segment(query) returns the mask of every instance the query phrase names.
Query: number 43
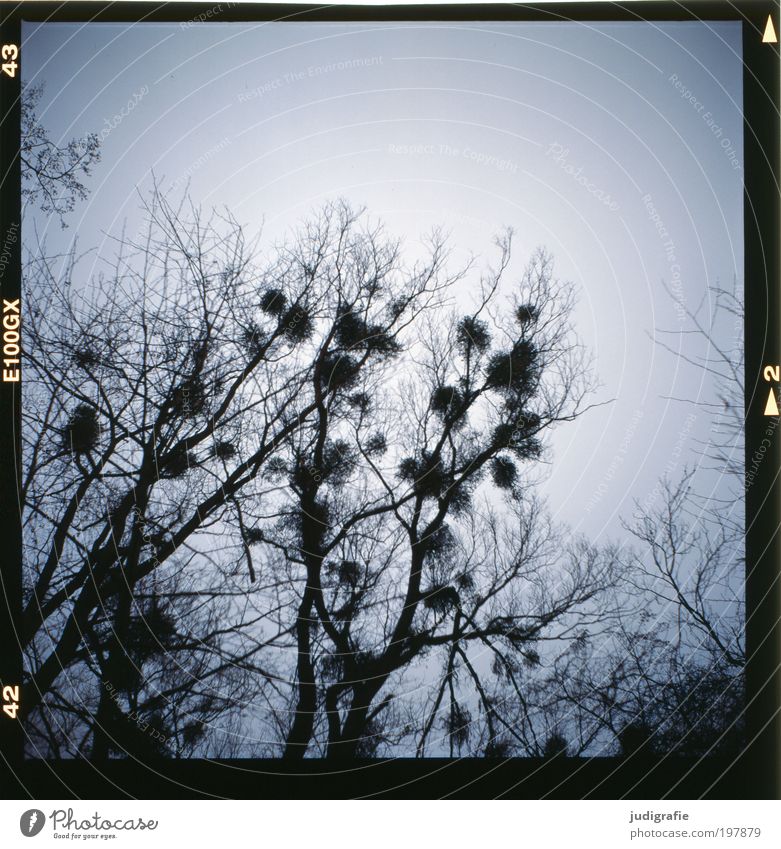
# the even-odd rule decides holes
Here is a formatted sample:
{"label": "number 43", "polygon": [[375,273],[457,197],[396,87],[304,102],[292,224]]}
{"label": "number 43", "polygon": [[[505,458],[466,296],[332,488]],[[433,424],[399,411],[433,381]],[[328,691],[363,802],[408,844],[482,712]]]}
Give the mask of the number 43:
{"label": "number 43", "polygon": [[13,78],[15,75],[19,64],[15,61],[18,57],[18,47],[14,44],[4,44],[0,50],[0,54],[3,60],[11,60],[9,61],[5,61],[2,65],[2,72]]}

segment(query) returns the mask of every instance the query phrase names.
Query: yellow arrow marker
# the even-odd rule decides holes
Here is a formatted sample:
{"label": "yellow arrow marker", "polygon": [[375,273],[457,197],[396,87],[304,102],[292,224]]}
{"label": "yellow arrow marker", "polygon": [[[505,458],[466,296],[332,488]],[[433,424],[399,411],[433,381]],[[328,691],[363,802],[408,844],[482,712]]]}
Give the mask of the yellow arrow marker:
{"label": "yellow arrow marker", "polygon": [[764,413],[767,416],[779,416],[779,410],[774,391],[771,387],[769,394]]}
{"label": "yellow arrow marker", "polygon": [[771,16],[769,15],[762,39],[763,43],[778,43],[778,40],[775,28]]}

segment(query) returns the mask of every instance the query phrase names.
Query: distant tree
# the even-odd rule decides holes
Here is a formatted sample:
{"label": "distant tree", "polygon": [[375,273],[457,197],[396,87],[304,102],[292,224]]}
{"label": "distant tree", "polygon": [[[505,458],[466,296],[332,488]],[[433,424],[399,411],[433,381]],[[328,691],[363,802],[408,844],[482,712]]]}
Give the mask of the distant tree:
{"label": "distant tree", "polygon": [[[587,660],[563,657],[554,676],[557,683],[579,681],[578,686],[568,685],[567,701],[588,711],[590,727],[608,729],[621,754],[672,752],[685,755],[736,754],[745,741],[745,599],[745,503],[743,331],[743,303],[737,292],[716,288],[709,293],[710,310],[705,316],[704,303],[686,315],[692,327],[683,331],[703,344],[701,356],[683,355],[678,347],[663,341],[663,347],[705,373],[714,389],[691,402],[712,421],[708,439],[698,445],[699,462],[684,469],[678,479],[662,478],[655,490],[655,498],[635,505],[634,516],[623,523],[636,545],[624,548],[620,625],[601,657],[592,653]],[[610,737],[600,739],[610,749]]]}
{"label": "distant tree", "polygon": [[727,515],[719,508],[703,508],[701,499],[692,491],[696,472],[689,468],[675,485],[664,479],[660,486],[661,503],[659,507],[650,507],[638,513],[633,521],[625,523],[625,527],[640,544],[639,550],[631,558],[627,578],[648,602],[656,601],[659,621],[670,619],[675,626],[671,638],[689,652],[704,651],[717,654],[720,662],[741,671],[745,663],[744,632],[743,570],[745,559],[742,534],[735,526],[743,518]]}
{"label": "distant tree", "polygon": [[525,727],[527,741],[554,724],[561,728],[573,754],[640,756],[670,755],[694,757],[714,754],[734,756],[743,746],[745,732],[743,675],[716,652],[687,650],[676,640],[667,620],[659,620],[658,614],[629,608],[622,611],[623,622],[597,639],[584,638],[569,645],[531,687],[526,700]]}
{"label": "distant tree", "polygon": [[646,686],[653,665],[646,660],[636,668],[636,694],[644,693],[645,703],[637,708],[644,716],[641,726],[653,731],[647,745],[658,750],[690,754],[739,751],[745,731],[745,570],[744,309],[737,287],[732,291],[717,287],[708,292],[709,311],[705,310],[706,298],[697,309],[685,311],[693,330],[686,330],[703,344],[702,356],[682,356],[712,381],[713,392],[689,402],[705,413],[712,422],[708,439],[698,445],[699,464],[684,469],[676,482],[665,477],[658,485],[658,504],[637,505],[633,519],[624,525],[640,546],[627,562],[626,580],[635,590],[636,600],[653,619],[655,633],[666,645],[660,655],[662,668],[652,686]]}
{"label": "distant tree", "polygon": [[523,665],[524,685],[505,690],[505,713],[513,718],[511,735],[505,735],[504,753],[543,757],[557,739],[570,755],[730,755],[738,753],[745,741],[744,473],[743,442],[743,306],[738,294],[717,288],[710,293],[711,312],[704,318],[702,306],[687,315],[692,325],[682,332],[701,343],[701,355],[681,353],[697,347],[670,344],[660,330],[663,347],[709,375],[714,390],[692,401],[712,422],[709,439],[698,444],[699,464],[685,467],[676,481],[666,477],[658,483],[651,498],[636,502],[632,517],[622,523],[628,536],[614,552],[621,576],[610,592],[601,596],[605,616],[564,643],[549,643],[536,664]]}

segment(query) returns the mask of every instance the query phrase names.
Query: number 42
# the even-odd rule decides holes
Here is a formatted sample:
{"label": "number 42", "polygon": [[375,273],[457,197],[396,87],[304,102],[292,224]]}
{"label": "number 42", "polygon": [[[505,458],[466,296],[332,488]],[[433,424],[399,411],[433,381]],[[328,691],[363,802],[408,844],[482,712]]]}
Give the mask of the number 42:
{"label": "number 42", "polygon": [[2,65],[2,72],[6,74],[11,78],[15,77],[16,71],[18,67],[18,63],[15,61],[18,57],[18,47],[14,44],[4,44],[0,50],[0,54],[3,60],[11,60],[9,61],[5,61]]}
{"label": "number 42", "polygon": [[16,717],[19,705],[19,686],[5,686],[2,690],[2,700],[7,703],[3,705],[3,710],[10,718],[15,719]]}

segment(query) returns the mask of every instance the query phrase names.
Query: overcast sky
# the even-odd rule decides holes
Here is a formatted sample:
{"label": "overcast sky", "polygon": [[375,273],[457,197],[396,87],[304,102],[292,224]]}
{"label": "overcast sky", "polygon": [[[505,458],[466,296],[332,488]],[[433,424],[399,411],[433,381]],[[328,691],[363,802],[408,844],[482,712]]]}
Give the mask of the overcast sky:
{"label": "overcast sky", "polygon": [[[654,328],[687,330],[680,301],[694,309],[710,286],[743,284],[741,31],[738,23],[490,24],[378,24],[26,25],[23,46],[25,81],[45,84],[41,118],[56,140],[103,130],[103,158],[89,181],[90,199],[77,207],[63,233],[56,221],[37,220],[52,250],[67,247],[77,234],[80,249],[96,248],[82,267],[85,281],[115,250],[106,236],[139,227],[139,194],[149,191],[153,171],[165,186],[180,192],[188,178],[196,203],[227,206],[252,231],[264,221],[268,239],[279,235],[325,200],[339,196],[366,206],[415,250],[418,237],[438,224],[450,229],[458,252],[489,254],[492,236],[506,224],[517,229],[514,272],[538,244],[553,252],[558,275],[580,287],[577,330],[594,355],[601,388],[595,400],[617,399],[557,431],[547,491],[556,516],[594,537],[618,533],[617,515],[631,511],[631,498],[646,500],[673,453],[678,456],[677,473],[696,459],[694,439],[706,437],[712,421],[670,397],[713,400],[713,387],[702,372],[687,367],[653,341]],[[723,342],[729,346],[735,330],[725,327]],[[678,303],[666,292],[663,282],[677,291]]]}

